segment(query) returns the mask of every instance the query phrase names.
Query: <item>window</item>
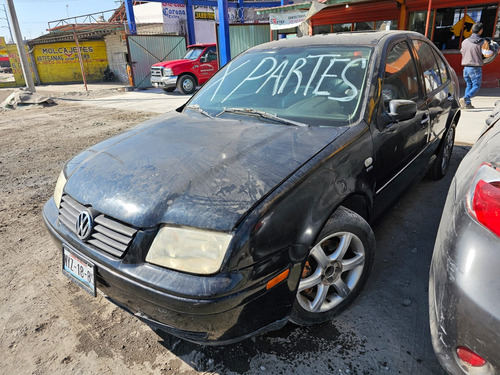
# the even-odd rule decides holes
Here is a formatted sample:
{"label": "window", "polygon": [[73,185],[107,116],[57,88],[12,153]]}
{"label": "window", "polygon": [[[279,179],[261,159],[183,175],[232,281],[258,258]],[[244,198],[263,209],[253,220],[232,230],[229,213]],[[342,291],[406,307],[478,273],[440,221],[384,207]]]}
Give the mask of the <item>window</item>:
{"label": "window", "polygon": [[317,26],[313,26],[313,35],[331,33],[331,25],[319,25]]}
{"label": "window", "polygon": [[383,21],[378,21],[360,22],[354,23],[354,30],[356,31],[375,30],[396,30],[397,28],[397,20],[387,20]]}
{"label": "window", "polygon": [[446,65],[442,58],[437,52],[432,49],[434,56],[438,63],[439,69],[440,74],[442,83],[447,82],[449,79],[449,75],[447,70]]}
{"label": "window", "polygon": [[[425,27],[427,20],[427,11],[419,11],[417,12],[411,12],[409,15],[409,23],[408,30],[418,32],[425,36]],[[431,38],[433,22],[434,14],[435,16],[435,11],[433,10],[430,17],[427,37]]]}
{"label": "window", "polygon": [[438,66],[437,62],[432,51],[432,47],[427,43],[420,40],[413,40],[421,65],[424,77],[425,89],[429,93],[438,88],[442,83],[441,79],[440,70]]}
{"label": "window", "polygon": [[397,20],[387,20],[385,21],[376,21],[375,24],[375,30],[380,30],[378,31],[387,30],[397,30],[397,24],[398,26]]}
{"label": "window", "polygon": [[350,23],[346,23],[342,24],[334,24],[333,27],[333,32],[350,32],[352,27],[352,24]]}
{"label": "window", "polygon": [[361,31],[374,30],[374,22],[358,22],[354,24],[354,31]]}
{"label": "window", "polygon": [[[432,11],[427,35],[440,50],[460,49],[461,40],[470,36],[472,25],[478,22],[482,22],[484,26],[483,37],[490,37],[494,35],[495,27],[500,28],[500,25],[495,25],[497,10],[497,5],[484,5],[484,6],[445,8],[437,9]],[[425,36],[425,26],[427,19],[427,11],[419,11],[409,13],[409,30],[419,32]],[[498,30],[498,36],[500,39],[500,30]]]}
{"label": "window", "polygon": [[413,100],[419,97],[419,89],[416,69],[414,60],[410,52],[408,43],[404,41],[398,43],[391,48],[388,54],[385,69],[384,82],[382,88],[382,94],[385,108],[387,111],[390,100],[399,99]]}

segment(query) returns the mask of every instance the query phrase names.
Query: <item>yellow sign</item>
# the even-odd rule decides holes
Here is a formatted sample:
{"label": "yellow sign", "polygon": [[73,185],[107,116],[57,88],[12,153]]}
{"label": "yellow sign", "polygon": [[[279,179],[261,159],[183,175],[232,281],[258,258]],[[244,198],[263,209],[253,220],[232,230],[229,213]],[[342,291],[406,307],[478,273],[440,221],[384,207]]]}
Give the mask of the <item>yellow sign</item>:
{"label": "yellow sign", "polygon": [[475,23],[470,16],[466,14],[466,15],[453,26],[449,30],[454,33],[456,37],[459,37],[463,27],[463,37],[466,38],[470,37],[472,33],[472,27]]}
{"label": "yellow sign", "polygon": [[[13,72],[16,85],[21,86],[26,85],[23,73],[21,62],[18,51],[17,46],[14,44],[7,45],[7,50],[11,67]],[[33,78],[34,80],[34,74],[32,68],[32,64],[29,54],[28,56],[28,61]],[[25,46],[26,53],[28,53],[28,48],[29,47]]]}
{"label": "yellow sign", "polygon": [[195,19],[206,20],[215,20],[215,16],[214,12],[209,12],[205,11],[201,12],[196,11],[195,14]]}
{"label": "yellow sign", "polygon": [[[36,62],[40,78],[43,84],[54,83],[79,82],[83,80],[79,61],[78,50],[75,42],[65,42],[63,43],[44,44],[34,46],[33,54]],[[85,74],[88,81],[101,81],[104,75],[104,71],[108,65],[106,47],[104,41],[79,42],[80,51],[83,62]]]}
{"label": "yellow sign", "polygon": [[4,37],[0,37],[0,57],[8,57],[7,46],[5,42],[5,38]]}

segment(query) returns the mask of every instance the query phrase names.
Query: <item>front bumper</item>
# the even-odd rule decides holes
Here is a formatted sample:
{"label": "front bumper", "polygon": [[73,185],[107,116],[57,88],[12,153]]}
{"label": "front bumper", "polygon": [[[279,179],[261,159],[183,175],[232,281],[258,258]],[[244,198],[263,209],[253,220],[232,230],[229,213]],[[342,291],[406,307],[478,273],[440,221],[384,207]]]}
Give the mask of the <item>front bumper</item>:
{"label": "front bumper", "polygon": [[[45,205],[43,213],[44,221],[51,235],[60,249],[64,243],[91,260],[96,266],[96,285],[110,300],[152,326],[192,342],[221,345],[239,341],[260,332],[280,328],[286,324],[295,296],[295,290],[300,271],[300,264],[292,266],[282,252],[261,264],[242,270],[217,274],[212,276],[203,276],[191,275],[162,268],[144,262],[145,253],[157,230],[138,232],[131,247],[122,259],[115,258],[82,242],[57,219],[58,212],[52,197]],[[286,269],[292,267],[289,278],[270,290],[265,289],[267,281]]]}
{"label": "front bumper", "polygon": [[[430,312],[430,323],[433,347],[441,364],[450,374],[472,374],[476,375],[500,373],[500,300],[498,296],[500,289],[500,279],[497,274],[500,264],[499,241],[497,237],[474,221],[467,213],[464,202],[454,202],[449,198],[455,194],[454,189],[450,189],[450,193],[444,210],[436,241],[430,272],[429,294]],[[457,346],[466,346],[486,360],[487,364],[481,367],[472,367],[458,358],[456,352]],[[456,186],[454,180],[452,187]]]}
{"label": "front bumper", "polygon": [[178,76],[171,76],[167,77],[161,76],[162,77],[155,76],[151,76],[151,82],[154,87],[171,88],[175,88],[177,83],[177,80]]}

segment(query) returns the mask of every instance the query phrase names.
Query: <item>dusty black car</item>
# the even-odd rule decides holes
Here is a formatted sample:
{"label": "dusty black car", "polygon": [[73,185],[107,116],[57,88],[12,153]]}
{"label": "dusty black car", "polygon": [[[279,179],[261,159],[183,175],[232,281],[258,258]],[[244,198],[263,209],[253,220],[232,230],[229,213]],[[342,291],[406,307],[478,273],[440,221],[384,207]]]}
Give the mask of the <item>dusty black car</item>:
{"label": "dusty black car", "polygon": [[420,34],[407,32],[374,32],[307,37],[264,44],[250,49],[225,66],[178,112],[168,113],[92,147],[70,160],[61,173],[53,196],[44,207],[44,220],[61,253],[63,273],[95,296],[97,287],[109,298],[151,325],[193,342],[222,344],[240,340],[260,332],[281,327],[288,321],[303,325],[327,321],[353,301],[368,277],[375,251],[375,240],[370,224],[375,223],[404,191],[428,171],[435,178],[441,178],[447,171],[459,114],[457,77],[437,49]]}
{"label": "dusty black car", "polygon": [[[489,125],[462,161],[451,184],[438,231],[430,270],[429,289],[430,326],[434,350],[441,364],[449,374],[500,374],[500,278],[498,272],[500,263],[500,100],[489,118]],[[481,124],[467,124],[477,126]]]}

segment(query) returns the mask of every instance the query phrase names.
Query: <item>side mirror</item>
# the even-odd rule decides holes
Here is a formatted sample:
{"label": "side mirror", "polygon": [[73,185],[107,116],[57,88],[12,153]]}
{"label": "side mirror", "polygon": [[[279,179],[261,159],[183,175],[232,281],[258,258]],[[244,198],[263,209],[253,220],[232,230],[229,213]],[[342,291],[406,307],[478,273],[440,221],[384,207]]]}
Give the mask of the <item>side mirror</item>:
{"label": "side mirror", "polygon": [[402,100],[396,99],[398,100],[391,100],[389,103],[389,114],[393,120],[401,121],[408,120],[414,118],[417,112],[417,105],[414,101],[408,100]]}
{"label": "side mirror", "polygon": [[205,63],[208,62],[208,55],[205,55],[201,57],[200,60],[201,63]]}

